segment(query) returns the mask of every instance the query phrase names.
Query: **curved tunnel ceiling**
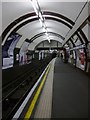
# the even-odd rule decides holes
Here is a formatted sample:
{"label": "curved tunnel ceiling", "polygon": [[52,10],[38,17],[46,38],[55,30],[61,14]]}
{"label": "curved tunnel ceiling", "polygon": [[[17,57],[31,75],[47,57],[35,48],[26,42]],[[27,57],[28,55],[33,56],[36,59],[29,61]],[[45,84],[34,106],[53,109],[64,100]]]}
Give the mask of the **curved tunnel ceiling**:
{"label": "curved tunnel ceiling", "polygon": [[[38,37],[32,42],[31,43],[30,45],[29,43],[28,50],[35,50],[35,47],[41,42],[45,41],[46,39],[45,35]],[[51,36],[51,40],[58,41],[56,42],[62,43],[62,39],[61,39],[57,37]],[[48,44],[52,44],[50,43],[48,42]]]}
{"label": "curved tunnel ceiling", "polygon": [[[38,20],[37,16],[36,18],[29,19],[17,26],[12,32],[16,32],[21,28],[26,25],[30,23]],[[45,17],[46,21],[49,20],[56,21],[56,22],[64,24],[66,26],[71,29],[72,27],[70,24],[64,21],[57,18],[56,18],[49,16],[50,17]],[[38,23],[39,23],[39,22],[38,21]]]}
{"label": "curved tunnel ceiling", "polygon": [[[33,41],[37,38],[45,35],[45,32],[41,32],[43,33],[40,33],[31,38],[30,41],[31,43]],[[64,37],[59,34],[52,32],[48,32],[49,35],[53,35],[58,37],[62,39],[63,41],[64,39]]]}
{"label": "curved tunnel ceiling", "polygon": [[[24,35],[27,34],[27,38],[31,40],[30,38],[34,37],[36,34],[39,34],[43,32],[41,27],[40,26],[39,22],[35,21],[32,22],[34,23],[29,23],[25,25],[17,31],[19,33]],[[46,20],[46,23],[48,27],[48,31],[51,31],[53,33],[57,33],[59,37],[60,36],[62,35],[62,39],[64,39],[65,36],[68,30],[69,32],[70,28],[63,24],[59,22],[51,20]],[[21,46],[21,43],[25,41],[23,40],[26,38],[21,39],[18,43],[17,46],[17,47]],[[33,27],[33,29],[29,29],[32,28]],[[54,34],[55,36],[57,35],[55,34]],[[22,30],[25,29],[24,31]],[[30,31],[27,31],[28,30]]]}
{"label": "curved tunnel ceiling", "polygon": [[[76,8],[74,7],[78,5],[76,2],[75,4],[71,3],[72,5],[73,6],[69,6],[67,5],[69,3],[63,3],[59,4],[59,6],[58,3],[54,3],[58,5],[58,9],[59,9],[59,11],[57,10],[56,12],[57,7],[55,7],[55,11],[54,12],[54,8],[53,10],[54,6],[49,6],[47,7],[46,5],[46,8],[42,8],[42,5],[40,5],[42,10],[43,10],[43,15],[44,15],[46,20],[50,20],[58,22],[56,23],[61,23],[68,27],[70,30],[74,24],[74,22],[73,22],[75,20],[77,16],[76,15],[76,14],[77,13],[78,16],[78,14],[83,6],[84,4],[85,3],[80,4],[79,2],[80,5],[79,5],[77,10],[79,11],[77,12],[76,13],[75,12],[74,10],[75,15],[75,16],[73,15],[75,17],[72,17],[73,19],[73,21],[71,19],[68,18],[72,18],[70,17],[70,13],[68,12],[69,15],[68,16],[65,12],[65,14],[61,11],[60,11],[62,7],[60,9],[61,4],[62,4],[66,4],[67,8],[68,7],[71,7],[75,10]],[[10,24],[9,25],[4,31],[2,35],[2,39],[3,41],[6,36],[8,32],[9,33],[8,36],[11,32],[16,32],[18,31],[24,26],[27,24],[38,20],[38,19],[35,14],[34,12],[29,13],[28,11],[28,14],[25,14],[20,17],[15,20]],[[30,8],[31,9],[30,11],[33,11],[32,8]],[[55,5],[52,3],[51,3],[51,4]],[[73,12],[72,10],[72,12],[71,15]],[[33,29],[32,27],[31,29]],[[35,36],[34,34],[33,36]],[[80,7],[81,6],[81,9]],[[29,7],[28,9],[29,10]],[[49,11],[46,11],[47,10]],[[11,30],[12,28],[12,31]],[[26,37],[27,39],[27,36]]]}
{"label": "curved tunnel ceiling", "polygon": [[[38,38],[39,42],[41,40],[42,42],[43,39],[42,38],[46,39],[46,37],[44,33],[41,33],[32,38],[32,41],[29,43],[33,43],[31,42],[36,43],[38,42],[36,42]],[[55,40],[55,38],[58,42],[62,43],[63,40],[61,36],[55,33],[49,33],[50,37],[50,38]]]}
{"label": "curved tunnel ceiling", "polygon": [[51,42],[49,44],[47,40],[45,40],[36,45],[34,49],[35,51],[38,47],[39,48],[45,47],[43,48],[47,47],[56,48],[58,45],[59,49],[62,45],[63,44],[59,42],[59,41],[51,39]]}
{"label": "curved tunnel ceiling", "polygon": [[[31,12],[33,13],[30,13],[20,17],[14,21],[6,28],[2,34],[2,41],[3,41],[8,32],[13,28],[15,29],[13,30],[12,31],[12,32],[16,32],[17,31],[22,27],[27,24],[34,21],[38,20],[38,18],[36,16],[35,12]],[[55,21],[60,22],[70,28],[72,28],[72,27],[74,24],[74,22],[68,18],[63,15],[56,13],[47,11],[43,11],[43,15],[47,15],[49,16],[44,18],[46,19],[50,19]],[[32,18],[31,19],[26,20],[28,19],[27,18]],[[17,25],[17,27],[15,28],[14,27]],[[21,23],[20,24],[20,25],[17,24]],[[36,17],[34,18],[31,17]],[[25,19],[26,21],[24,21]],[[56,17],[58,18],[55,18]],[[25,22],[22,22],[23,21]]]}
{"label": "curved tunnel ceiling", "polygon": [[[73,24],[73,22],[67,18],[66,17],[67,21],[71,21],[69,25],[69,23],[65,22],[65,20],[57,19],[59,18],[54,18],[50,16],[49,17],[45,17],[47,21],[48,20],[52,20],[55,21],[59,23],[61,23],[68,27],[68,28],[72,28],[72,26],[70,24]],[[27,24],[34,21],[38,20],[38,18],[33,18],[29,20],[27,20],[16,27],[13,31],[14,32],[18,31],[18,30]],[[58,17],[62,16],[60,17],[65,18],[64,16],[54,13],[55,14],[53,15],[58,15]],[[52,12],[47,12],[45,13],[52,14],[54,14]],[[21,46],[22,45],[17,45],[17,47]],[[23,38],[24,41],[26,39],[24,38]],[[21,42],[19,41],[19,43],[23,43]],[[64,28],[66,27],[61,27]],[[22,38],[21,40],[22,42]]]}

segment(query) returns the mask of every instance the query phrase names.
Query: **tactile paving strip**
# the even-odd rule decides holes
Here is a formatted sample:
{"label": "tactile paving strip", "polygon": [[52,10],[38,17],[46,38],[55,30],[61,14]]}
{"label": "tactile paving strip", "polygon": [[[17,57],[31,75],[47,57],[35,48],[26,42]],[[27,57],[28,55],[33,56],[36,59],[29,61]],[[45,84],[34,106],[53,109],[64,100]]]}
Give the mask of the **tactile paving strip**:
{"label": "tactile paving strip", "polygon": [[45,83],[44,87],[40,96],[40,99],[38,103],[37,108],[35,113],[34,118],[51,118],[52,106],[52,98],[53,84],[53,76],[54,68],[55,58],[51,61],[50,65],[51,63],[51,67],[48,75]]}

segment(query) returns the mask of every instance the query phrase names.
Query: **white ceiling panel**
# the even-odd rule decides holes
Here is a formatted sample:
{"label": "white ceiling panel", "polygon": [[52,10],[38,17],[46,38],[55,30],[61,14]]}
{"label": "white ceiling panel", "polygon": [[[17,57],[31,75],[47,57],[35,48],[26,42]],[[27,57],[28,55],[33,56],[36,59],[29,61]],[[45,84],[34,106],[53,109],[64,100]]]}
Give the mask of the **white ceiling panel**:
{"label": "white ceiling panel", "polygon": [[[30,50],[34,50],[35,47],[41,42],[46,40],[46,36],[42,36],[38,38],[31,43],[28,48]],[[58,38],[59,37],[50,36],[50,38],[59,42],[62,42],[62,39]],[[49,43],[49,42],[48,41],[48,43]]]}
{"label": "white ceiling panel", "polygon": [[31,2],[2,2],[2,21],[3,19],[2,26],[2,30],[3,30],[12,22],[21,16],[26,14],[32,11],[33,11],[33,6],[32,8]]}
{"label": "white ceiling panel", "polygon": [[[34,11],[32,6],[30,0],[26,0],[26,2],[2,2],[2,31],[4,31],[7,26],[15,20],[20,17],[26,14]],[[59,14],[63,15],[67,17],[73,21],[75,21],[78,15],[83,7],[85,3],[83,2],[55,2],[55,0],[53,0],[53,3],[52,1],[46,2],[42,0],[38,0],[39,2],[40,7],[43,12],[43,10],[51,12],[55,12]],[[17,32],[22,35],[22,37],[16,46],[20,48],[22,44],[26,38],[30,39],[31,38],[37,34],[42,33],[40,32],[44,32],[40,25],[39,21],[36,21],[32,22],[28,24],[27,24],[18,30]],[[63,36],[64,37],[65,37],[67,33],[70,29],[66,26],[61,23],[51,20],[45,20],[46,25],[48,30],[48,32],[54,32]],[[45,40],[45,37],[41,37],[37,39],[34,42],[37,44],[43,40]],[[60,38],[56,37],[53,37],[53,39],[57,40]]]}
{"label": "white ceiling panel", "polygon": [[48,29],[49,33],[50,31],[61,34],[64,38],[65,37],[67,33],[70,29],[68,27],[61,23],[55,21],[47,20],[46,21],[46,25]]}
{"label": "white ceiling panel", "polygon": [[80,12],[83,7],[85,3],[83,2],[74,2],[76,1],[72,2],[40,2],[42,1],[39,2],[41,9],[42,10],[52,11],[63,15],[69,18],[74,21],[75,21],[76,18]]}

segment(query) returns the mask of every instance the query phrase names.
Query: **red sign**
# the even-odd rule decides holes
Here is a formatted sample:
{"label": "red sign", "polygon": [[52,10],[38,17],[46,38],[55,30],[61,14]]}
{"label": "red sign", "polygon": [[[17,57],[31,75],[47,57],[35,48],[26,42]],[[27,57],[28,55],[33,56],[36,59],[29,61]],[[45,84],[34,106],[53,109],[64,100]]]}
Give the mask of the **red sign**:
{"label": "red sign", "polygon": [[80,52],[81,64],[84,65],[84,51],[82,51]]}

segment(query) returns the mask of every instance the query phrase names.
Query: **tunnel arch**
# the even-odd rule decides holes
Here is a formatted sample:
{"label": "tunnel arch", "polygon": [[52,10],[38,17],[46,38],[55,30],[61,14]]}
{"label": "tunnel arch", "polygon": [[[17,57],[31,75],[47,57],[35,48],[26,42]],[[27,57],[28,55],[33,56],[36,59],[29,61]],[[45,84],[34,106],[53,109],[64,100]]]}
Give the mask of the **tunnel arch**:
{"label": "tunnel arch", "polygon": [[[33,22],[37,20],[38,20],[37,16],[36,18],[34,18],[27,20],[16,27],[11,33],[18,31],[20,28],[31,22]],[[70,25],[66,22],[62,20],[56,18],[50,17],[45,17],[46,20],[51,20],[56,21],[65,25],[71,29],[73,27]]]}
{"label": "tunnel arch", "polygon": [[[25,25],[26,24],[30,23],[28,22],[32,22],[39,19],[37,17],[26,21],[24,22],[21,21],[25,20],[30,17],[31,18],[36,16],[35,13],[36,12],[31,12],[33,13],[29,13],[22,16],[17,19],[10,24],[4,31],[1,36],[3,42],[6,36],[9,37],[7,35],[12,28],[16,26],[14,25],[16,25],[21,22],[23,22],[15,28],[14,29],[9,35],[14,32],[15,32]],[[46,17],[44,18],[52,20],[59,22],[60,22],[65,25],[71,29],[75,23],[71,20],[63,15],[53,12],[49,11],[43,11],[43,12],[44,17],[46,14]],[[85,36],[83,32],[81,33]],[[60,19],[57,19],[58,18]]]}
{"label": "tunnel arch", "polygon": [[[49,41],[47,40],[46,39],[44,36],[41,36],[37,38],[36,41],[31,42],[31,44],[29,44],[28,49],[29,50],[34,51],[35,47],[39,44],[44,41]],[[52,38],[51,41],[53,40],[58,42],[62,44],[62,42],[59,42],[61,41],[57,38],[59,37],[55,38],[57,37],[54,38],[56,39]],[[50,43],[48,42],[48,44],[52,44]],[[43,37],[43,39],[41,38]]]}
{"label": "tunnel arch", "polygon": [[[1,36],[2,36],[2,41],[3,41],[6,35],[10,30],[11,29],[16,25],[22,21],[30,17],[32,17],[36,16],[35,12],[31,12],[31,13],[26,14],[18,18],[8,25],[4,31],[3,32]],[[46,15],[56,17],[61,18],[69,23],[73,26],[74,24],[74,22],[68,18],[63,15],[53,12],[47,11],[43,11],[43,15]]]}
{"label": "tunnel arch", "polygon": [[[52,17],[51,19],[56,20],[58,21],[63,23],[64,24],[69,25],[67,26],[71,28],[74,24],[74,22],[68,18],[60,14],[52,12],[47,11],[43,11],[43,15],[53,16]],[[3,32],[1,36],[2,38],[2,42],[4,40],[7,34],[8,32],[9,34],[9,31],[19,23],[26,19],[30,17],[31,18],[35,16],[36,16],[35,12],[31,12],[33,13],[29,13],[24,15],[20,17],[14,21],[9,25],[7,27]],[[24,25],[25,23],[23,24],[24,23],[20,24],[20,27],[19,25],[18,29]],[[59,20],[57,20],[55,17],[60,18]],[[47,17],[47,19],[49,18],[51,17]],[[64,19],[62,20],[61,21],[60,19]],[[38,18],[35,19],[38,20]],[[29,21],[30,22],[33,20]],[[66,21],[66,22],[65,23],[65,21]],[[27,21],[26,23],[27,24]],[[68,23],[67,24],[67,22],[68,22]]]}
{"label": "tunnel arch", "polygon": [[[30,42],[34,41],[35,39],[41,36],[45,35],[45,32],[41,32],[43,33],[40,33],[34,36],[30,39]],[[53,32],[48,32],[49,35],[53,35],[58,37],[62,39],[63,41],[65,38],[63,36],[57,33]]]}
{"label": "tunnel arch", "polygon": [[[48,40],[44,40],[42,41],[35,46],[34,50],[36,50],[37,47],[42,43]],[[61,42],[54,39],[51,39],[51,41],[57,42],[61,44],[63,44]]]}
{"label": "tunnel arch", "polygon": [[[29,40],[28,39],[29,45],[33,42],[38,38],[44,36],[45,36],[45,32],[44,32],[37,34],[34,36]],[[48,34],[55,37],[55,36],[62,40],[66,39],[61,35],[57,33],[53,32],[48,32]],[[58,42],[60,42],[59,39]],[[24,43],[24,42],[23,41],[23,43]]]}

